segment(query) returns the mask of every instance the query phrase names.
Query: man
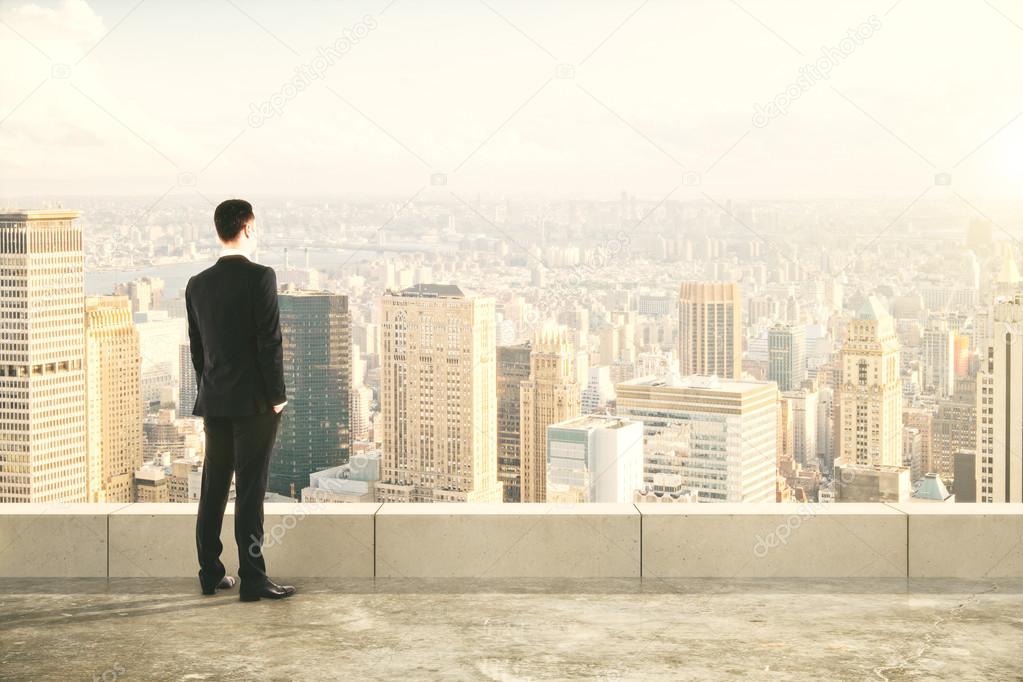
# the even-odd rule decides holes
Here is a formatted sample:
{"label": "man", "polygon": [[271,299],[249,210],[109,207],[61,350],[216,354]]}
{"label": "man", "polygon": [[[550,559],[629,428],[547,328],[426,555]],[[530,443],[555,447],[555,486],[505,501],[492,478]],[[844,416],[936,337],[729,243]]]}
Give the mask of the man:
{"label": "man", "polygon": [[189,279],[185,292],[191,357],[197,375],[198,391],[193,414],[205,418],[206,449],[196,530],[200,583],[204,595],[235,586],[220,559],[222,523],[233,473],[236,482],[235,535],[239,553],[240,600],[282,599],[296,592],[294,587],[277,585],[267,575],[261,548],[263,537],[263,503],[267,486],[269,462],[282,412],[287,402],[283,373],[283,356],[275,271],[249,259],[255,249],[254,216],[251,203],[235,199],[222,202],[215,210],[214,221],[223,250],[216,264]]}

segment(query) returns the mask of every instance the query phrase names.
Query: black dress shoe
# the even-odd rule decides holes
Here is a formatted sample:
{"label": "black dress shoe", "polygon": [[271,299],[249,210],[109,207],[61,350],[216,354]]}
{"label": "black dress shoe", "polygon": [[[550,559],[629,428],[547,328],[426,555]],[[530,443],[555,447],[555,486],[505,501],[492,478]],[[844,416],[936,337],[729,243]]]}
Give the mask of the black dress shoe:
{"label": "black dress shoe", "polygon": [[254,591],[240,590],[240,601],[257,601],[261,599],[283,599],[288,597],[296,592],[296,588],[288,585],[278,585],[272,581],[267,579],[260,589]]}
{"label": "black dress shoe", "polygon": [[230,576],[226,576],[219,581],[219,583],[213,587],[202,586],[202,591],[204,595],[213,595],[219,589],[231,589],[236,583],[235,577]]}

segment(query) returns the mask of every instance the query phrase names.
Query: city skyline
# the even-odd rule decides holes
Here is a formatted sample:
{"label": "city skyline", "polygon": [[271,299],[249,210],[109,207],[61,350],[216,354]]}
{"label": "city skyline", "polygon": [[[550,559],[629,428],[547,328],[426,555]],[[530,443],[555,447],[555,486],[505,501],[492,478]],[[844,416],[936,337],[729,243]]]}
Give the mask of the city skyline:
{"label": "city skyline", "polygon": [[[509,203],[478,204],[472,226],[435,205],[415,230],[423,245],[381,240],[365,227],[339,237],[356,241],[323,263],[336,240],[323,220],[335,207],[304,208],[323,234],[316,265],[286,216],[268,237],[271,245],[286,243],[279,268],[288,375],[298,392],[288,424],[305,424],[299,443],[286,427],[277,448],[280,499],[296,499],[306,486],[369,486],[382,500],[473,499],[543,501],[553,462],[546,431],[566,419],[601,413],[639,419],[660,450],[645,461],[637,499],[668,501],[763,500],[768,489],[776,501],[902,501],[919,485],[935,491],[952,489],[969,499],[991,500],[992,419],[1010,425],[1017,381],[1001,376],[984,354],[999,333],[1015,334],[1014,322],[998,321],[1023,286],[1017,253],[990,223],[972,220],[959,230],[966,257],[945,245],[895,239],[911,271],[886,270],[883,245],[834,265],[839,248],[814,239],[811,228],[787,255],[765,240],[749,238],[745,220],[771,230],[784,214],[739,202],[713,211],[674,203],[650,218],[656,230],[626,234],[615,227],[645,210],[633,197],[624,194],[613,204],[569,204],[539,221]],[[87,366],[89,452],[65,454],[60,467],[84,461],[84,494],[153,501],[190,499],[201,452],[186,399],[195,388],[189,365],[182,362],[183,306],[179,289],[156,276],[125,273],[98,298],[81,299],[98,325],[102,300],[121,309],[112,339],[125,339],[124,353]],[[85,284],[85,259],[116,265],[121,256],[58,232],[67,220],[80,235],[79,211],[41,210],[4,216],[14,232],[2,243],[12,266],[22,257],[39,267],[34,248]],[[151,267],[197,269],[211,237],[186,242],[178,235],[137,255]],[[143,426],[142,443],[110,450],[98,440],[112,423]],[[636,397],[642,386],[710,390],[706,403]],[[78,299],[66,281],[43,277],[28,288],[43,301]],[[750,392],[750,422],[722,422],[730,392]],[[294,309],[293,301],[342,301],[343,306],[318,321]],[[670,444],[688,458],[674,464],[663,442],[664,415],[692,441]],[[434,418],[445,413],[450,437],[434,443]],[[368,457],[380,458],[377,479],[367,479],[361,463]],[[920,278],[912,268],[933,261],[947,265]],[[152,224],[127,228],[165,237],[174,233]],[[453,403],[452,387],[468,379],[474,387]],[[16,310],[25,294],[12,279],[8,293]],[[325,384],[316,357],[321,358],[338,376]],[[137,370],[137,402],[122,392]],[[721,432],[694,427],[702,420],[728,424]],[[467,352],[474,366],[457,369],[451,359]],[[532,232],[540,241],[520,252],[515,247]],[[718,471],[713,452],[722,452],[732,464]],[[520,370],[500,359],[521,351]],[[1002,472],[1015,471],[1015,454],[1006,454]],[[1002,395],[1002,413],[988,408],[994,394]],[[468,432],[461,422],[467,408],[476,412]],[[430,364],[458,371],[445,380]],[[860,477],[855,487],[837,479],[839,474]],[[82,327],[82,342],[104,332]],[[125,377],[100,391],[107,375]],[[333,416],[325,421],[312,413],[323,407]],[[116,492],[99,492],[114,476]],[[469,317],[445,317],[460,306]],[[602,232],[580,230],[595,220]],[[113,213],[114,232],[126,230]],[[316,484],[334,477],[349,483]],[[420,414],[407,413],[410,398]],[[344,500],[365,499],[366,490]]]}

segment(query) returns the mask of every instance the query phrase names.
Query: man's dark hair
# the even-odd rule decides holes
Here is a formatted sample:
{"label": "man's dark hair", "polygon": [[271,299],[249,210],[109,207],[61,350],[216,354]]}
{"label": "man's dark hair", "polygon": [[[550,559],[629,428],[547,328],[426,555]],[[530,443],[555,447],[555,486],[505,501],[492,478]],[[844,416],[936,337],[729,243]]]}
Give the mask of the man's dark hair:
{"label": "man's dark hair", "polygon": [[214,220],[219,239],[224,242],[231,242],[236,238],[246,224],[255,217],[250,202],[238,199],[230,199],[219,204],[215,210]]}

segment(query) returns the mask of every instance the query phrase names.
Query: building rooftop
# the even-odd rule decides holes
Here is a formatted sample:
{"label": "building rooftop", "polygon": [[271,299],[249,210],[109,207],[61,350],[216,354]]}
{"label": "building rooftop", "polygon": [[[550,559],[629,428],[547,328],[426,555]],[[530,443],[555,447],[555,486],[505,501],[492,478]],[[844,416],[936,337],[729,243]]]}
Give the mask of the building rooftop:
{"label": "building rooftop", "polygon": [[282,296],[299,297],[340,297],[344,294],[325,290],[304,289],[298,288],[293,284],[288,284],[278,294]]}
{"label": "building rooftop", "polygon": [[872,464],[860,464],[852,462],[844,462],[836,459],[835,466],[839,466],[845,469],[855,469],[863,471],[870,471],[890,473],[898,473],[904,471],[908,471],[909,467],[898,465]]}
{"label": "building rooftop", "polygon": [[402,290],[397,294],[406,297],[429,298],[465,298],[465,294],[457,285],[443,284],[418,284]]}
{"label": "building rooftop", "polygon": [[82,211],[59,208],[57,209],[23,209],[5,210],[0,213],[0,222],[20,222],[36,220],[72,219],[80,217]]}
{"label": "building rooftop", "polygon": [[[548,580],[437,580],[311,579],[296,581],[299,593],[284,602],[238,603],[237,588],[211,596],[200,596],[195,579],[4,579],[0,622],[4,679],[159,679],[334,680],[338,679],[589,680],[746,679],[796,680],[1009,679],[1020,671],[1017,646],[1023,595],[1018,587],[946,580],[911,583],[879,579],[830,581],[780,579],[719,581],[654,579]],[[837,633],[807,646],[808,623],[818,632]]]}
{"label": "building rooftop", "polygon": [[668,388],[689,389],[699,391],[719,391],[737,393],[762,390],[769,386],[776,386],[775,382],[738,380],[713,376],[691,375],[683,377],[677,373],[670,373],[662,376],[652,375],[621,382],[616,386],[664,387]]}
{"label": "building rooftop", "polygon": [[[193,562],[196,504],[0,504],[0,679],[205,679],[514,680],[589,679],[616,681],[681,679],[830,680],[1012,679],[1018,674],[1019,613],[1023,612],[1023,548],[1005,546],[1023,525],[1021,504],[820,504],[808,511],[804,504],[268,504],[266,554],[270,575],[300,591],[285,602],[239,603],[237,588],[200,596]],[[228,513],[223,536],[226,569],[235,576],[238,555]],[[807,624],[820,636],[807,646]]]}
{"label": "building rooftop", "polygon": [[889,312],[883,303],[875,296],[868,296],[856,312],[856,319],[865,320],[881,320],[889,316]]}
{"label": "building rooftop", "polygon": [[935,473],[927,473],[920,481],[918,486],[911,496],[915,499],[935,501],[947,501],[951,496],[940,477]]}
{"label": "building rooftop", "polygon": [[642,422],[624,417],[613,416],[609,415],[592,414],[572,418],[555,424],[552,424],[550,428],[584,430],[604,429],[609,430],[620,429],[635,424],[642,426]]}

